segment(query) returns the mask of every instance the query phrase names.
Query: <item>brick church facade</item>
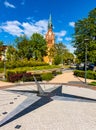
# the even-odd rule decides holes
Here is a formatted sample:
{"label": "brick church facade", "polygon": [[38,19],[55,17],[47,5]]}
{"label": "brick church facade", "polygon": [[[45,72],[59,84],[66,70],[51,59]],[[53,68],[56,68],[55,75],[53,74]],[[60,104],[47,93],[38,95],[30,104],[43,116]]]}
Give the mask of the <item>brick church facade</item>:
{"label": "brick church facade", "polygon": [[44,61],[47,63],[52,64],[53,59],[52,58],[51,56],[50,58],[50,49],[54,46],[55,42],[55,36],[53,32],[53,28],[51,14],[48,21],[48,30],[45,36],[46,42],[47,42],[47,46],[48,50],[46,51],[48,51],[47,56],[44,57]]}

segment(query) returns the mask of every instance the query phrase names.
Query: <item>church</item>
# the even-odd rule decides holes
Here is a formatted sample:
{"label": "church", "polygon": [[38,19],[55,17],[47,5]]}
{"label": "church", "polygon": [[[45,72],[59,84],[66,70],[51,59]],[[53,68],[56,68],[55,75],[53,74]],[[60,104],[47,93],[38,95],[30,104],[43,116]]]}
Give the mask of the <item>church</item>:
{"label": "church", "polygon": [[48,50],[46,51],[48,51],[48,55],[44,57],[44,60],[45,62],[50,64],[51,65],[53,60],[50,56],[50,49],[54,46],[55,42],[55,36],[53,32],[52,18],[50,14],[48,22],[48,30],[45,36],[46,42],[47,42],[47,46]]}

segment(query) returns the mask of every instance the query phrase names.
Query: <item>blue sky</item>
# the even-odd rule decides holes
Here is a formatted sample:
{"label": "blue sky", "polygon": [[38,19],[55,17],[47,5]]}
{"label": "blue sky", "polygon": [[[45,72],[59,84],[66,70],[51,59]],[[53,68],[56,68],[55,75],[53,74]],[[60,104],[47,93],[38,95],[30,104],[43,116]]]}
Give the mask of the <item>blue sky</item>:
{"label": "blue sky", "polygon": [[6,44],[11,44],[13,43],[15,38],[20,35],[25,34],[29,37],[35,32],[42,33],[40,34],[45,35],[47,31],[47,30],[48,19],[51,12],[52,18],[53,27],[53,31],[55,34],[56,38],[56,42],[63,42],[72,53],[74,49],[72,46],[71,42],[72,38],[72,34],[74,33],[74,28],[75,22],[83,18],[87,17],[89,12],[96,7],[96,0],[0,0],[0,41],[2,41]]}

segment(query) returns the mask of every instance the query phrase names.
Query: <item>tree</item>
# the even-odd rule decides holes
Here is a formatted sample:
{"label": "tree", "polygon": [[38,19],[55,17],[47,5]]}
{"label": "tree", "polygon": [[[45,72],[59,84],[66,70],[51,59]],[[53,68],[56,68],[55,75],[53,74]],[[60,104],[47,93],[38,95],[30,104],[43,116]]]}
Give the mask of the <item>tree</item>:
{"label": "tree", "polygon": [[42,35],[38,33],[34,33],[31,37],[31,38],[29,42],[31,46],[32,50],[32,54],[36,61],[37,60],[43,60],[43,57],[47,55],[46,54],[47,46],[46,41]]}
{"label": "tree", "polygon": [[1,40],[0,42],[0,56],[2,52],[2,50],[3,42]]}
{"label": "tree", "polygon": [[66,49],[63,56],[63,60],[65,64],[69,64],[69,65],[74,62],[74,55],[67,50]]}
{"label": "tree", "polygon": [[16,49],[17,48],[15,48],[12,46],[8,46],[7,52],[6,53],[6,57],[7,61],[15,61],[19,59],[18,57],[18,53]]}
{"label": "tree", "polygon": [[[96,8],[94,9],[93,10],[89,12],[89,14],[87,18],[83,18],[82,20],[78,20],[75,25],[75,30],[73,44],[74,42],[74,46],[76,49],[75,53],[77,57],[80,61],[80,62],[84,62],[85,58],[85,53],[86,45],[87,43],[87,57],[88,61],[95,63],[96,63]],[[87,42],[86,40],[87,38]]]}
{"label": "tree", "polygon": [[15,41],[17,45],[16,48],[17,46],[18,55],[19,59],[22,59],[27,58],[29,60],[31,57],[32,59],[32,49],[31,44],[30,44],[28,39],[27,39],[26,35],[22,35],[24,36],[17,37]]}
{"label": "tree", "polygon": [[6,47],[5,45],[4,47],[4,44],[1,40],[0,42],[0,54],[1,56],[4,51],[5,51]]}
{"label": "tree", "polygon": [[73,62],[74,56],[73,54],[69,52],[65,45],[62,43],[57,43],[59,44],[55,44],[55,49],[56,49],[54,57],[54,64],[61,64],[59,63],[63,64],[65,63],[69,64],[70,61],[70,63]]}
{"label": "tree", "polygon": [[0,42],[0,47],[3,46],[4,43],[1,41]]}

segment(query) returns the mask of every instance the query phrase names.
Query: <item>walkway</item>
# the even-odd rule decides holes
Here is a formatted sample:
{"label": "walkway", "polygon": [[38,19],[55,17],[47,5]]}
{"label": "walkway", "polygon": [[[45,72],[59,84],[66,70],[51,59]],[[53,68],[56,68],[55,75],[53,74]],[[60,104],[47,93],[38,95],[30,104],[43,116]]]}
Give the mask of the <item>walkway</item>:
{"label": "walkway", "polygon": [[[79,99],[77,100],[55,100],[43,106],[38,108],[33,111],[31,111],[25,115],[18,118],[9,123],[4,126],[0,127],[0,130],[15,130],[19,128],[20,126],[20,130],[96,130],[96,101],[95,102],[89,101],[88,102],[84,100],[80,101]],[[13,110],[26,99],[26,96],[22,95],[15,94],[7,91],[0,90],[0,120],[4,119],[5,116]],[[90,89],[74,87],[67,86],[63,85],[63,89],[62,92],[68,95],[71,95],[84,97],[94,99],[96,100],[96,95],[96,91]],[[35,87],[34,85],[29,85],[25,86],[19,86],[12,88],[8,88],[11,89],[17,90],[17,89],[21,90],[25,90],[29,91],[33,89],[34,91]],[[55,86],[53,85],[42,85],[43,89],[49,88]]]}
{"label": "walkway", "polygon": [[[24,115],[19,118],[16,119],[9,123],[4,126],[0,127],[0,130],[14,130],[18,129],[23,130],[96,130],[96,101],[93,101],[95,102],[83,100],[83,98],[89,98],[94,99],[96,100],[96,91],[90,89],[72,86],[74,87],[69,86],[71,85],[63,85],[63,88],[62,93],[64,93],[67,99],[68,96],[68,100],[57,100],[59,98],[55,98],[55,100],[47,104]],[[26,99],[26,96],[13,93],[6,91],[0,90],[0,120],[4,119],[5,116],[12,111],[20,104]],[[48,83],[53,83],[55,84],[45,84],[42,86],[44,90],[48,88],[56,86],[55,83],[62,83],[79,84],[77,85],[82,84],[83,86],[84,79],[75,77],[72,72],[67,71],[67,72],[57,76]],[[16,87],[10,88],[8,89],[21,90],[26,90],[30,92],[32,90],[36,89],[36,86],[31,84],[24,86],[26,85],[22,83],[22,86],[17,85]],[[0,87],[11,85],[11,86],[15,84],[12,83],[2,82],[0,80]],[[81,99],[77,98],[77,100],[74,100],[70,97],[74,97],[72,96],[81,97]],[[87,82],[91,82],[91,80],[87,80]]]}
{"label": "walkway", "polygon": [[[78,84],[84,84],[85,80],[86,79],[74,76],[72,71],[68,70],[69,71],[64,71],[63,74],[58,75],[49,82],[52,83],[57,83],[55,82],[60,83],[65,83]],[[93,81],[96,81],[96,80],[87,79],[87,83],[89,83]]]}

